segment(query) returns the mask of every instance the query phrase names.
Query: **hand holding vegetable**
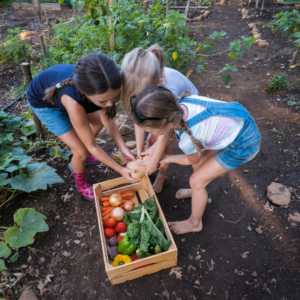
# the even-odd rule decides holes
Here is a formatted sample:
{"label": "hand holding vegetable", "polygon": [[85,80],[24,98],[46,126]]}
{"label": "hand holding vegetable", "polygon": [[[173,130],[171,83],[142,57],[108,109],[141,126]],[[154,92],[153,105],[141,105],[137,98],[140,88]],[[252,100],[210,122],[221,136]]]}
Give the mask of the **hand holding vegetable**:
{"label": "hand holding vegetable", "polygon": [[141,181],[138,179],[133,178],[131,175],[138,172],[137,170],[127,168],[123,167],[121,172],[120,173],[123,177],[132,183],[137,183]]}

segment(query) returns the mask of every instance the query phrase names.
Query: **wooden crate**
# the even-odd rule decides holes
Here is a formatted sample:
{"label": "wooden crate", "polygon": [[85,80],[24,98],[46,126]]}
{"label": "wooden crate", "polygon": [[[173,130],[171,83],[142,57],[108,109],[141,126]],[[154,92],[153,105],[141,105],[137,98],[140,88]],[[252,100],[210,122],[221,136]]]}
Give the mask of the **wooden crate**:
{"label": "wooden crate", "polygon": [[[163,269],[169,268],[177,265],[177,255],[178,251],[169,228],[151,183],[148,177],[143,177],[139,184],[132,184],[124,178],[120,178],[96,184],[93,185],[100,235],[101,242],[102,246],[104,263],[106,272],[111,284],[117,284],[153,273],[157,272]],[[107,250],[107,246],[105,237],[100,204],[100,197],[108,196],[116,192],[121,193],[130,190],[136,191],[138,193],[142,203],[150,196],[150,197],[154,195],[158,206],[160,218],[165,226],[165,232],[168,239],[172,241],[172,243],[169,250],[143,259],[116,267],[111,266],[111,261],[108,257]],[[152,264],[152,265],[136,270],[133,269],[148,264]],[[136,206],[138,205],[138,198],[135,196],[133,200]],[[116,187],[125,184],[130,184],[128,185],[117,188]]]}

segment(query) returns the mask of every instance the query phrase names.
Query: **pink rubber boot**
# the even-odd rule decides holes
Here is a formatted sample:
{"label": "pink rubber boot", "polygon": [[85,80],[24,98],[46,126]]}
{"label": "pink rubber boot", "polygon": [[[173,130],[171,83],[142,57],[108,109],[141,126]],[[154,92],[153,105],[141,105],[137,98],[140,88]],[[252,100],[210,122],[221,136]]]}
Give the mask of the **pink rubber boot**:
{"label": "pink rubber boot", "polygon": [[87,159],[86,162],[86,166],[88,165],[92,165],[100,163],[100,161],[90,154],[89,154]]}
{"label": "pink rubber boot", "polygon": [[94,194],[92,186],[88,183],[86,181],[86,174],[85,172],[81,173],[76,173],[74,172],[72,167],[70,163],[68,166],[70,171],[71,171],[75,179],[75,185],[78,191],[83,195],[86,200],[94,200]]}

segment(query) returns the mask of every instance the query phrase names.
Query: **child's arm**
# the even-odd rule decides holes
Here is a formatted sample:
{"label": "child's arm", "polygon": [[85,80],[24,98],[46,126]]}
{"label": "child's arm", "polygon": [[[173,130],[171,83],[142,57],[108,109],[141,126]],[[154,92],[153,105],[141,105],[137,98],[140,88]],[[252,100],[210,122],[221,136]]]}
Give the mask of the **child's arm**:
{"label": "child's arm", "polygon": [[141,159],[141,154],[144,150],[144,145],[145,133],[144,129],[140,128],[137,124],[134,124],[135,130],[136,141],[137,157]]}
{"label": "child's arm", "polygon": [[116,163],[103,149],[101,149],[97,143],[87,117],[85,109],[79,104],[70,97],[65,95],[62,98],[62,102],[67,110],[73,126],[80,139],[86,147],[90,154],[109,167],[113,169],[119,173],[128,180],[133,183],[140,182],[132,178],[130,174],[137,171],[125,168]]}
{"label": "child's arm", "polygon": [[195,154],[187,155],[171,155],[163,157],[160,161],[160,167],[161,167],[165,164],[175,163],[181,165],[192,165],[197,164],[200,160],[200,155],[197,153],[193,153]]}
{"label": "child's arm", "polygon": [[101,120],[104,126],[109,134],[113,139],[120,150],[122,154],[127,161],[135,160],[134,156],[129,150],[126,146],[121,136],[116,124],[114,120],[105,115],[106,113],[106,109],[102,109],[100,112]]}

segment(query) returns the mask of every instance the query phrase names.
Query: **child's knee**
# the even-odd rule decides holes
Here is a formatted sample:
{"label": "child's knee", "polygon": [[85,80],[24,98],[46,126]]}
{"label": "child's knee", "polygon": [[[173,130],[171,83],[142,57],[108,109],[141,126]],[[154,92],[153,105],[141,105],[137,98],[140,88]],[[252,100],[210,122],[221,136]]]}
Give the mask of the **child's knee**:
{"label": "child's knee", "polygon": [[73,156],[77,157],[79,159],[84,161],[85,160],[88,158],[89,152],[88,153],[87,149],[77,149],[75,150],[76,151],[72,150],[73,154]]}
{"label": "child's knee", "polygon": [[199,177],[200,176],[196,176],[195,174],[191,174],[193,175],[191,176],[189,182],[192,189],[195,188],[199,189],[204,188],[205,188],[205,184],[203,183]]}

